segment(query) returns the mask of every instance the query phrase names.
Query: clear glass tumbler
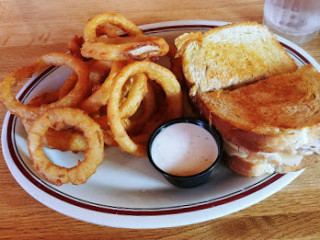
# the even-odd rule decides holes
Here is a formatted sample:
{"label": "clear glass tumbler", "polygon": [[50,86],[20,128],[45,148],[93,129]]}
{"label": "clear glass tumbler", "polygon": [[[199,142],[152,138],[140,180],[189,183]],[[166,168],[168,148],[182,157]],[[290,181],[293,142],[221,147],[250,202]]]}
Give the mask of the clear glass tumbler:
{"label": "clear glass tumbler", "polygon": [[309,41],[316,37],[318,35],[320,27],[320,0],[265,0],[263,24],[265,24],[269,29],[275,33],[280,35],[296,43],[301,43]]}

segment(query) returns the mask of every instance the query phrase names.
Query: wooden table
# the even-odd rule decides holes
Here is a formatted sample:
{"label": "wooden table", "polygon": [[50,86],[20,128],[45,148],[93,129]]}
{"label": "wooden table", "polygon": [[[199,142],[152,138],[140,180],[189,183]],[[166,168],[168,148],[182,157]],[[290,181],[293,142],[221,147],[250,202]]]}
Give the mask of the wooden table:
{"label": "wooden table", "polygon": [[[26,193],[13,178],[1,156],[0,167],[0,238],[7,239],[175,239],[313,239],[320,239],[320,164],[308,169],[293,182],[282,190],[265,200],[251,207],[225,217],[197,224],[177,228],[146,230],[120,229],[94,225],[67,217],[44,206]],[[54,51],[65,51],[68,40],[75,34],[81,35],[82,28],[87,19],[97,14],[109,11],[113,11],[124,15],[138,25],[171,20],[198,19],[217,20],[234,22],[249,21],[262,22],[263,0],[238,0],[232,1],[218,0],[178,1],[164,0],[152,1],[145,0],[93,1],[76,1],[70,0],[58,1],[18,0],[0,0],[0,74],[1,78],[10,72],[33,61],[42,54]],[[320,63],[320,35],[314,41],[300,45]],[[1,124],[6,111],[1,107]]]}

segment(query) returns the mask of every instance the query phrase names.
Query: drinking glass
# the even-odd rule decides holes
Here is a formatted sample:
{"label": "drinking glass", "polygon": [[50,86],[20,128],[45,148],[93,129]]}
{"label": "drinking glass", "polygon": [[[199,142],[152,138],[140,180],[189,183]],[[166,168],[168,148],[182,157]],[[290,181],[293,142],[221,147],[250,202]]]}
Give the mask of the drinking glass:
{"label": "drinking glass", "polygon": [[277,34],[282,36],[296,43],[301,43],[309,41],[316,37],[318,35],[320,27],[320,0],[265,0],[263,24],[267,26],[270,30]]}

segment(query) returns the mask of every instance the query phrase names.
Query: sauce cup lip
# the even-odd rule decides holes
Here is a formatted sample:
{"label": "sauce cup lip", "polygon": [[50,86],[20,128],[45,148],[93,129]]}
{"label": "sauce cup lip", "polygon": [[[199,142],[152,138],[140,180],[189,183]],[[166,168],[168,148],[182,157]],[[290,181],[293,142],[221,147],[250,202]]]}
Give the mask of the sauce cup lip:
{"label": "sauce cup lip", "polygon": [[[167,121],[159,126],[151,135],[148,141],[147,146],[147,153],[149,161],[153,166],[156,170],[163,174],[164,176],[179,179],[183,179],[194,178],[199,177],[208,173],[212,171],[215,166],[219,163],[222,157],[223,153],[223,145],[222,138],[220,134],[216,129],[214,126],[210,125],[207,121],[199,119],[200,118],[186,117],[180,117],[182,118],[177,118]],[[152,145],[154,140],[159,133],[166,128],[177,123],[189,123],[194,124],[208,131],[213,137],[218,147],[218,155],[215,161],[206,169],[198,173],[191,175],[182,176],[178,175],[174,175],[167,172],[159,168],[155,162],[153,160],[151,152]]]}

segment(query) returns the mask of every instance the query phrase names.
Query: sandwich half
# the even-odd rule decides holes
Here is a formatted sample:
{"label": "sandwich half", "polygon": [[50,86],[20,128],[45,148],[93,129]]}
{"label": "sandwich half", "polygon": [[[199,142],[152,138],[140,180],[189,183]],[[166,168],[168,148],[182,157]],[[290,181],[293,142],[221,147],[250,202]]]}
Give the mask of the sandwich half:
{"label": "sandwich half", "polygon": [[295,71],[297,66],[293,59],[289,56],[273,34],[264,26],[257,23],[245,22],[246,23],[232,24],[215,28],[204,33],[197,32],[184,34],[175,39],[175,44],[178,50],[178,54],[182,57],[183,72],[189,88],[189,96],[194,97],[199,93],[234,87],[238,87],[244,84],[250,83],[273,76],[278,74]]}
{"label": "sandwich half", "polygon": [[245,176],[259,176],[263,174],[276,172],[283,173],[299,170],[319,160],[320,148],[320,73],[311,65],[306,65],[291,73],[280,74],[233,90],[220,90],[198,94],[196,99],[195,104],[202,114],[216,127],[223,137],[227,156],[227,163],[231,170]]}

